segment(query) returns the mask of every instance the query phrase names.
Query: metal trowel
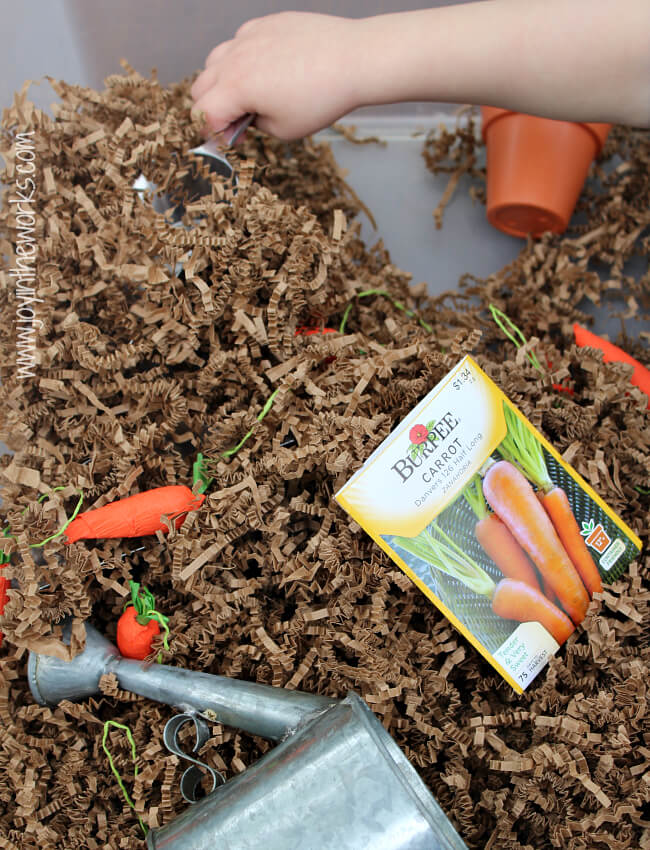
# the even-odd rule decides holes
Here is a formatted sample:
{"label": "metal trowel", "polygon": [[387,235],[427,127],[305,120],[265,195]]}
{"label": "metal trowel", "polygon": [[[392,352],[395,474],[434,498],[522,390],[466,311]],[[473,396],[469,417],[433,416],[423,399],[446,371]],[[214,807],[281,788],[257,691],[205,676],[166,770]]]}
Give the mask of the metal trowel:
{"label": "metal trowel", "polygon": [[[169,220],[173,227],[190,229],[191,226],[183,223],[186,203],[195,201],[211,192],[211,181],[203,176],[194,163],[190,163],[188,171],[180,186],[173,192],[159,193],[157,184],[149,180],[144,174],[140,174],[133,184],[133,189],[138,192],[142,201],[146,192],[151,193],[151,203],[154,210],[161,215],[169,212]],[[208,163],[210,172],[232,181],[233,189],[236,190],[237,180],[236,173],[225,155],[225,150],[235,144],[241,135],[255,118],[255,114],[249,113],[234,121],[221,130],[214,133],[202,144],[190,150],[189,153],[199,155]],[[176,262],[173,272],[177,277],[183,269],[183,263]],[[166,264],[171,273],[172,268]]]}
{"label": "metal trowel", "polygon": [[[225,154],[225,150],[235,144],[241,135],[256,117],[252,114],[247,114],[214,133],[203,144],[191,149],[188,153],[199,155],[207,161],[211,173],[216,173],[227,180],[231,178],[236,187],[236,175]],[[185,210],[185,205],[170,193],[159,193],[157,185],[148,179],[144,174],[140,174],[132,187],[143,196],[146,191],[152,194],[152,206],[156,212],[163,214],[172,209],[171,222],[174,226],[182,226],[182,220]],[[173,193],[182,195],[183,199],[190,202],[210,193],[210,181],[204,177],[191,165],[189,171],[183,182],[180,193]]]}

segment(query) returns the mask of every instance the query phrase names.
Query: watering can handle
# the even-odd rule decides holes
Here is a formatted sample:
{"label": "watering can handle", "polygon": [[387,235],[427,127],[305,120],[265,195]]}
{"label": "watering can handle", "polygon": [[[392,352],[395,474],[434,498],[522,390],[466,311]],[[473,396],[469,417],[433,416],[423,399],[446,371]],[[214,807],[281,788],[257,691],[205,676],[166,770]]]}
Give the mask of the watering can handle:
{"label": "watering can handle", "polygon": [[205,775],[203,771],[207,771],[212,780],[212,787],[207,793],[214,791],[217,786],[225,783],[225,779],[221,773],[186,752],[181,746],[179,739],[179,733],[186,724],[193,723],[195,730],[195,743],[192,749],[193,754],[197,753],[210,737],[208,723],[194,711],[175,715],[166,723],[163,734],[163,739],[166,747],[172,754],[193,763],[184,772],[180,781],[180,790],[183,797],[188,803],[196,803],[201,797],[198,793]]}

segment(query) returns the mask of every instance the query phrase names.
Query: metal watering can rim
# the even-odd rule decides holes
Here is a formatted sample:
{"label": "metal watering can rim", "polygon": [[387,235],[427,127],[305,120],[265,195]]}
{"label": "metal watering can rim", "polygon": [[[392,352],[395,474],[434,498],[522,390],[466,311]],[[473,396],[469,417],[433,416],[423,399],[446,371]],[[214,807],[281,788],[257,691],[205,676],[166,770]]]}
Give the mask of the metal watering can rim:
{"label": "metal watering can rim", "polygon": [[[146,841],[148,850],[193,850],[251,848],[252,844],[237,836],[237,823],[245,835],[248,829],[246,818],[239,820],[242,812],[254,821],[259,814],[258,806],[268,790],[268,806],[279,802],[276,792],[291,765],[309,783],[310,778],[299,763],[299,754],[308,752],[318,758],[328,749],[334,758],[344,757],[350,737],[364,744],[362,751],[358,748],[338,765],[345,771],[348,767],[358,779],[360,760],[367,758],[377,772],[375,782],[381,784],[391,800],[399,799],[404,807],[401,815],[406,823],[397,828],[399,845],[391,843],[381,844],[384,849],[468,850],[466,846],[417,772],[363,699],[352,690],[326,710],[307,716],[303,723],[274,748],[268,751],[261,758],[164,826],[149,831]],[[297,801],[298,814],[292,814],[293,822],[300,821],[303,836],[309,833],[312,843],[285,845],[317,850],[321,847],[318,836],[311,834],[315,827],[314,816],[319,817],[322,826],[338,815],[317,802],[321,794],[318,790],[314,806],[303,806]],[[343,850],[369,850],[377,845],[369,842],[375,836],[372,821],[368,826],[368,833],[361,838],[356,824],[343,820],[363,844],[345,843]],[[287,825],[281,813],[269,811],[269,820],[275,822],[280,833]],[[314,785],[294,786],[292,792],[309,796]],[[347,779],[338,778],[339,795],[346,796]],[[253,788],[266,781],[270,786],[258,797]],[[292,794],[290,789],[278,796],[285,804]],[[271,850],[279,850],[274,835],[271,841]],[[228,815],[230,805],[238,812],[233,818]],[[255,833],[261,842],[254,847],[262,846],[264,835]],[[246,785],[247,774],[254,774],[254,779]],[[409,831],[415,822],[416,834],[414,838]],[[228,822],[222,837],[220,830],[224,821]],[[352,809],[349,805],[344,814],[349,817]],[[367,779],[372,769],[368,768],[363,777]],[[335,846],[328,839],[327,848]],[[427,837],[423,839],[424,823]],[[290,829],[291,838],[296,834]]]}

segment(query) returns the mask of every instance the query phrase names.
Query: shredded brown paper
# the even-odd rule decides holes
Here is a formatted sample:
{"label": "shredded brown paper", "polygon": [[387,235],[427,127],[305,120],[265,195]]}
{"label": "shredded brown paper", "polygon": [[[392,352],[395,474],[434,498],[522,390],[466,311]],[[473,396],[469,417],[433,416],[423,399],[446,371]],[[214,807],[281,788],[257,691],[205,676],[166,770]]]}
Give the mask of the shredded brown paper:
{"label": "shredded brown paper", "polygon": [[[650,139],[647,133],[616,128],[580,202],[581,223],[566,234],[527,242],[515,262],[484,280],[462,279],[458,291],[433,299],[393,265],[382,242],[370,248],[359,238],[362,204],[343,180],[328,147],[310,140],[286,145],[249,130],[242,146],[230,154],[239,184],[211,175],[211,195],[186,202],[184,227],[176,227],[131,188],[141,172],[163,191],[178,192],[200,136],[186,82],[167,89],[127,67],[99,92],[53,81],[60,100],[51,119],[28,102],[25,88],[3,116],[0,144],[6,186],[0,216],[1,386],[1,437],[14,452],[0,459],[6,576],[14,582],[0,624],[0,845],[4,848],[117,850],[144,846],[138,815],[149,828],[167,823],[186,808],[177,785],[184,766],[162,746],[162,729],[174,709],[123,692],[114,677],[103,676],[97,698],[45,708],[35,704],[25,680],[28,649],[70,657],[83,647],[86,618],[113,640],[131,579],[147,584],[170,623],[169,649],[154,641],[164,663],[338,697],[353,689],[366,700],[426,782],[470,848],[510,850],[650,849],[650,632],[647,552],[593,603],[586,620],[523,696],[518,696],[335,503],[331,495],[460,357],[469,353],[647,544],[650,501],[650,430],[645,395],[629,384],[630,367],[603,363],[600,353],[573,345],[571,323],[590,321],[581,306],[585,297],[606,310],[611,295],[621,296],[623,318],[649,316]],[[57,533],[83,493],[84,511],[150,488],[191,482],[197,452],[210,459],[207,499],[177,530],[137,539],[37,543]],[[255,762],[271,744],[217,724],[200,757],[230,778]],[[453,190],[467,171],[479,180],[478,146],[463,129],[454,139],[432,134],[424,146],[430,168],[450,169]],[[23,205],[33,213],[37,276],[11,276],[20,258],[14,194],[27,161],[33,161],[34,197]],[[137,749],[137,777],[125,734],[113,726],[107,742],[136,810],[127,806],[101,746],[103,724],[112,719],[131,728]],[[33,377],[19,377],[15,352],[31,306],[38,355]],[[490,319],[490,302],[508,315],[529,341],[518,351]],[[648,333],[617,341],[646,365]],[[74,621],[71,647],[59,640],[64,617]],[[20,148],[16,134],[31,132],[33,160]],[[647,262],[639,279],[628,268],[638,254]],[[532,367],[526,351],[535,351],[545,371]],[[304,327],[337,333],[295,334]]]}

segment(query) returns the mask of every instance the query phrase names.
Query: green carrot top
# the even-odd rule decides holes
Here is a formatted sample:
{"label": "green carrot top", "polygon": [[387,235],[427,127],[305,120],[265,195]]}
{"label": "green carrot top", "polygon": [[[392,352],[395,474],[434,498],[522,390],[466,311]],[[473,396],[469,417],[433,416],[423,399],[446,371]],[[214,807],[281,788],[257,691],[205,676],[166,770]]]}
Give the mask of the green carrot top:
{"label": "green carrot top", "polygon": [[201,484],[196,493],[201,494],[205,492],[212,482],[213,478],[209,476],[206,467],[206,460],[202,453],[198,453],[192,469],[193,473],[193,484],[200,480]]}
{"label": "green carrot top", "polygon": [[474,474],[462,492],[462,496],[475,514],[478,520],[486,518],[489,513],[483,491],[481,478],[479,474]]}
{"label": "green carrot top", "polygon": [[541,445],[534,435],[512,410],[504,402],[504,412],[507,428],[506,436],[496,449],[503,458],[517,466],[536,488],[546,492],[555,486],[549,475]]}
{"label": "green carrot top", "polygon": [[141,625],[146,625],[150,620],[155,619],[162,626],[165,631],[165,640],[169,632],[168,625],[169,618],[157,611],[156,606],[155,598],[152,592],[145,586],[130,580],[131,600],[125,604],[125,608],[132,606],[136,612],[136,620]]}
{"label": "green carrot top", "polygon": [[410,538],[397,536],[393,537],[393,543],[408,552],[416,556],[438,570],[456,579],[464,584],[471,590],[478,594],[491,598],[495,589],[495,583],[487,573],[468,555],[434,522],[414,538]]}

